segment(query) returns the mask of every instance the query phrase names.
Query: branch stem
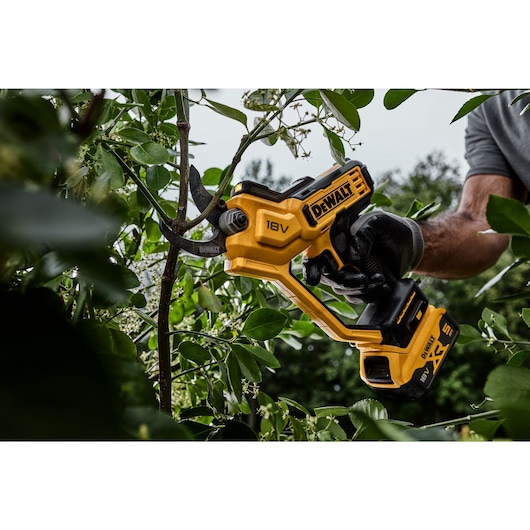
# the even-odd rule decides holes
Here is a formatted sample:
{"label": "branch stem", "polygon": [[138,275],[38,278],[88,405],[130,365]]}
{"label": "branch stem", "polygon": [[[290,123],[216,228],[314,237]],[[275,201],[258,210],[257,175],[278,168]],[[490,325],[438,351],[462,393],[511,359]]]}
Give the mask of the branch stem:
{"label": "branch stem", "polygon": [[499,409],[476,414],[474,415],[468,415],[464,417],[454,419],[427,425],[418,428],[423,430],[442,427],[449,427],[457,425],[461,425],[469,423],[471,421],[479,419],[483,419],[498,418],[500,413]]}
{"label": "branch stem", "polygon": [[[180,249],[174,245],[170,244],[164,269],[161,280],[161,286],[158,316],[158,337],[160,404],[161,411],[171,415],[172,390],[171,347],[171,336],[169,330],[169,314],[171,306],[171,297],[178,270],[177,264]],[[189,112],[188,106],[187,91],[177,89],[174,93],[177,111],[177,126],[179,134],[180,160],[179,158],[180,180],[179,195],[177,216],[175,220],[170,220],[168,224],[179,235],[183,234],[187,209],[188,195],[189,161],[189,153],[188,149],[190,125],[188,120]]]}

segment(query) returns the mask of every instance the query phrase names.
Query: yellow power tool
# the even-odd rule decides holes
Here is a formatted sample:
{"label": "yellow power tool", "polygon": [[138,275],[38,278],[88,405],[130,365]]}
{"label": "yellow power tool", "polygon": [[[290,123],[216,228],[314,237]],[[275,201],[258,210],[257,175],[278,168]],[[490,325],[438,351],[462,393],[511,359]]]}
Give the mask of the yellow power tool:
{"label": "yellow power tool", "polygon": [[373,190],[373,182],[366,167],[357,161],[350,161],[341,167],[335,166],[317,178],[305,177],[280,193],[261,184],[247,180],[235,185],[230,200],[218,202],[211,210],[212,195],[203,187],[199,174],[193,166],[190,171],[190,190],[200,211],[211,208],[207,218],[212,224],[213,235],[210,241],[191,241],[176,234],[162,222],[161,230],[169,241],[188,252],[200,256],[226,255],[225,270],[229,274],[246,276],[274,282],[285,295],[333,339],[353,344],[360,352],[360,377],[369,386],[401,399],[417,399],[430,389],[446,356],[458,337],[458,325],[443,308],[436,308],[431,305],[418,285],[411,279],[399,279],[393,283],[391,293],[367,305],[355,324],[346,323],[312,292],[310,288],[292,272],[292,261],[301,254],[313,258],[328,251],[341,269],[345,265],[333,243],[334,236],[347,230],[369,204]]}

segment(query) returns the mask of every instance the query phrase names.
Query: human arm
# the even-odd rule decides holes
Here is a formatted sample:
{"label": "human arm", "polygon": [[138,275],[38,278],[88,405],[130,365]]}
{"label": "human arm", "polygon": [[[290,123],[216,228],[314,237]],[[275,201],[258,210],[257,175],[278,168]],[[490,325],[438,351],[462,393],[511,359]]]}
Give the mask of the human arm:
{"label": "human arm", "polygon": [[424,242],[424,253],[420,262],[414,269],[415,273],[446,279],[460,279],[474,276],[494,265],[509,244],[510,240],[508,235],[482,233],[490,228],[486,218],[486,208],[490,194],[511,198],[525,202],[527,198],[528,192],[519,181],[503,176],[491,174],[469,176],[465,183],[458,208],[453,212],[444,214],[419,223]]}

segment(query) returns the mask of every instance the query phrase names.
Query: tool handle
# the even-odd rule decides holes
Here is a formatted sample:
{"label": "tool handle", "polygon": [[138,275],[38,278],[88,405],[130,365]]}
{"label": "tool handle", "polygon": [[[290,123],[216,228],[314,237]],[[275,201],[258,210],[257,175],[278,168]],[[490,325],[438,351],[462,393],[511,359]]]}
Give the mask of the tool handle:
{"label": "tool handle", "polygon": [[237,257],[225,262],[225,270],[228,274],[249,276],[273,282],[283,293],[288,298],[302,311],[306,314],[334,340],[353,343],[358,342],[365,342],[380,343],[382,339],[381,332],[368,326],[360,325],[347,325],[303,283],[291,272],[290,264],[280,265],[272,265],[254,261],[249,259]]}

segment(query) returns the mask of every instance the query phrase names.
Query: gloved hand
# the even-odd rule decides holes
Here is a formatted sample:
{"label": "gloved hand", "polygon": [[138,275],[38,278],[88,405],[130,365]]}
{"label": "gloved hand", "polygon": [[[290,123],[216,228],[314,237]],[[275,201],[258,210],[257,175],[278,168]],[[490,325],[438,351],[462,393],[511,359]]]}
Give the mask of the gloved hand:
{"label": "gloved hand", "polygon": [[406,273],[418,265],[423,255],[423,239],[420,228],[415,221],[380,211],[372,211],[359,217],[350,228],[350,234],[339,234],[333,238],[332,243],[346,266],[340,272],[336,263],[328,252],[311,259],[305,259],[303,264],[305,281],[310,285],[317,285],[319,282],[331,286],[336,293],[342,295],[352,303],[367,303],[372,302],[389,292],[393,284]]}

